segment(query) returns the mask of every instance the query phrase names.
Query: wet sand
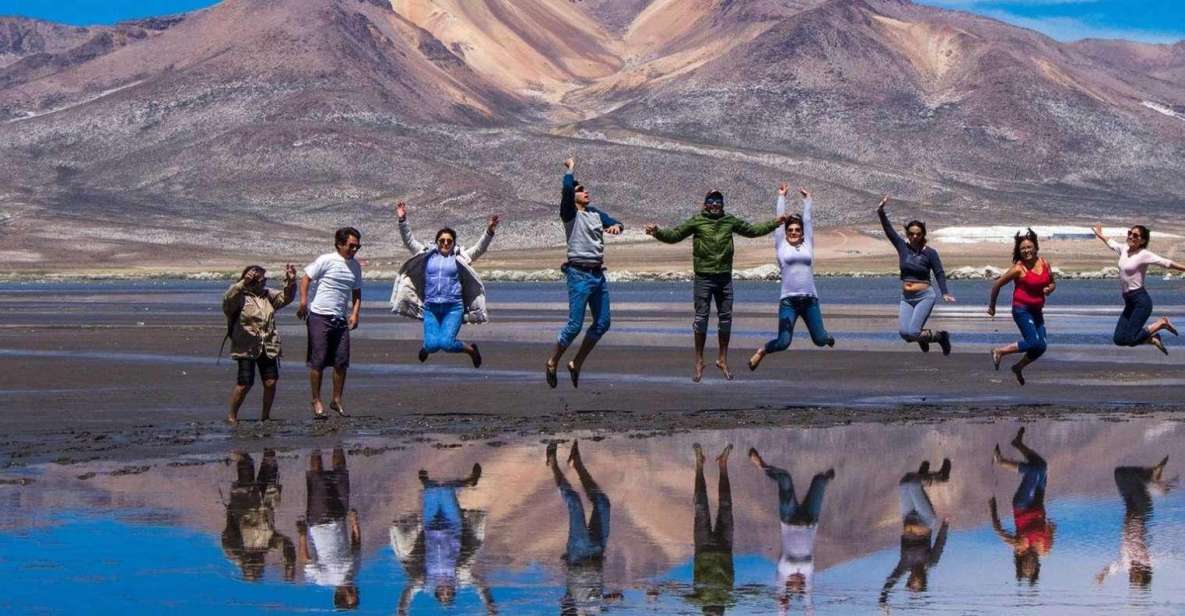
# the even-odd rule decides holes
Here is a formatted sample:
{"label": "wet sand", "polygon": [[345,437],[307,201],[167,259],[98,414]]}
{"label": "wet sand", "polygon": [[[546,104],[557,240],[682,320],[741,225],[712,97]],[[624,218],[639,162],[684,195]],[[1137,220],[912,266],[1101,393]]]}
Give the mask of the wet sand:
{"label": "wet sand", "polygon": [[[1125,414],[1177,409],[1185,379],[1179,347],[1166,359],[1149,348],[1131,349],[1084,345],[1055,348],[1028,371],[1029,384],[1021,389],[1006,370],[992,371],[985,343],[959,341],[1013,330],[1010,320],[979,317],[977,308],[944,307],[931,324],[956,330],[956,352],[944,358],[936,347],[927,355],[881,334],[895,331],[894,306],[839,306],[827,309],[828,326],[840,341],[836,349],[817,350],[797,336],[790,352],[770,356],[755,374],[744,366],[751,351],[768,337],[773,322],[769,306],[738,303],[731,361],[736,379],[727,383],[709,362],[703,383],[692,384],[689,315],[667,304],[615,303],[613,328],[585,365],[579,389],[573,389],[561,369],[559,389],[549,389],[543,381],[543,363],[565,314],[563,305],[544,303],[499,304],[494,325],[464,327],[461,338],[479,342],[486,363],[475,371],[465,356],[434,355],[425,365],[416,361],[421,325],[391,316],[383,302],[367,301],[356,337],[345,402],[352,417],[316,423],[310,419],[302,327],[290,307],[280,314],[286,356],[272,422],[257,423],[260,388],[257,384],[239,416],[246,421],[233,428],[222,423],[234,375],[233,361],[214,362],[224,326],[216,303],[163,293],[107,294],[99,289],[68,296],[42,291],[6,295],[0,303],[4,321],[0,334],[0,450],[9,466],[56,460],[64,462],[218,450],[230,440],[257,446],[300,446],[356,436],[407,438],[430,432],[459,433],[466,438],[495,439],[499,433],[553,433],[579,429],[656,431],[772,425],[818,426],[849,422],[935,421],[954,416],[1046,415],[1087,411]],[[1092,329],[1113,317],[1068,314],[1052,317]],[[714,340],[709,340],[708,362],[715,356]]]}

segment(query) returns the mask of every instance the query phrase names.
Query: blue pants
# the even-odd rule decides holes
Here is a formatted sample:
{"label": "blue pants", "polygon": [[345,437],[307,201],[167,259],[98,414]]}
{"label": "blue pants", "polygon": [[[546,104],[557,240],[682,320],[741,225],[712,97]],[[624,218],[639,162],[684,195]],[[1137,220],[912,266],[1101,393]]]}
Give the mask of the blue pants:
{"label": "blue pants", "polygon": [[1031,461],[1018,465],[1018,472],[1022,477],[1021,482],[1014,494],[1013,501],[1013,506],[1017,508],[1028,509],[1034,506],[1043,504],[1047,479],[1047,463],[1038,456]]}
{"label": "blue pants", "polygon": [[819,304],[818,299],[812,296],[792,296],[781,299],[779,306],[778,323],[778,337],[766,343],[764,349],[767,354],[786,350],[791,344],[794,326],[798,318],[802,318],[808,329],[813,343],[817,346],[825,346],[831,342],[831,337],[825,329]]}
{"label": "blue pants", "polygon": [[1115,328],[1113,338],[1114,344],[1121,346],[1137,346],[1146,343],[1149,335],[1144,326],[1151,315],[1153,306],[1151,298],[1145,289],[1141,288],[1123,294],[1124,302],[1124,308]]}
{"label": "blue pants", "polygon": [[829,479],[823,474],[816,474],[812,480],[806,496],[801,503],[797,500],[793,485],[793,480],[788,472],[776,467],[768,466],[764,469],[766,476],[777,482],[779,490],[779,519],[786,524],[803,525],[810,525],[817,524],[820,518],[823,499]]}
{"label": "blue pants", "polygon": [[593,322],[586,335],[586,339],[593,341],[599,340],[610,328],[610,302],[607,284],[603,271],[594,272],[566,265],[563,269],[566,277],[569,299],[569,315],[567,324],[559,334],[557,342],[563,348],[569,347],[583,328],[586,306],[591,312]]}
{"label": "blue pants", "polygon": [[899,333],[902,339],[908,342],[917,342],[920,337],[937,299],[937,294],[932,287],[924,291],[904,294],[899,305]]}
{"label": "blue pants", "polygon": [[1042,309],[1013,306],[1012,311],[1012,316],[1020,331],[1023,339],[1018,344],[1018,350],[1024,353],[1031,360],[1036,360],[1044,354],[1047,348],[1046,331]]}
{"label": "blue pants", "polygon": [[460,528],[463,521],[463,514],[456,493],[456,486],[434,486],[423,489],[422,499],[422,521],[425,528]]}
{"label": "blue pants", "polygon": [[566,485],[559,488],[567,508],[569,519],[569,527],[565,558],[566,562],[573,564],[603,557],[609,534],[610,512],[610,502],[606,494],[598,490],[587,494],[593,505],[592,517],[586,521],[583,503],[578,493]]}
{"label": "blue pants", "polygon": [[429,353],[440,351],[452,353],[464,352],[464,344],[456,339],[462,324],[464,313],[464,308],[461,302],[452,303],[433,303],[425,304],[423,317],[424,331],[423,347]]}

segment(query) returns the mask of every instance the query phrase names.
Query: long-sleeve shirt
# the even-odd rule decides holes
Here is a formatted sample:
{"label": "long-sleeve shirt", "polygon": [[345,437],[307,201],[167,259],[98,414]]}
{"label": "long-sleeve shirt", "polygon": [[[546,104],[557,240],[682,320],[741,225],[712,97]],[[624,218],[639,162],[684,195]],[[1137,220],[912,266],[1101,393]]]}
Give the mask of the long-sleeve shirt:
{"label": "long-sleeve shirt", "polygon": [[577,207],[575,201],[575,179],[570,169],[564,176],[560,210],[560,217],[564,225],[567,247],[567,259],[569,263],[587,267],[602,267],[604,258],[604,229],[617,225],[625,226],[607,214],[590,206],[583,209]]}
{"label": "long-sleeve shirt", "polygon": [[[782,231],[774,234],[777,261],[781,271],[781,298],[797,296],[818,297],[813,275],[813,218],[812,213],[813,203],[811,198],[804,199],[802,216],[803,240],[797,246],[790,244]],[[786,206],[785,196],[779,195],[776,207],[776,213],[779,218],[785,214]]]}
{"label": "long-sleeve shirt", "polygon": [[1119,255],[1118,267],[1123,292],[1135,291],[1143,287],[1148,266],[1154,264],[1166,268],[1171,266],[1171,261],[1144,248],[1134,254],[1129,253],[1129,247],[1112,240],[1107,240],[1107,245]]}
{"label": "long-sleeve shirt", "polygon": [[900,279],[907,282],[915,282],[930,283],[930,272],[932,271],[940,290],[944,295],[948,293],[945,274],[938,252],[929,246],[925,246],[920,250],[914,250],[905,239],[900,236],[889,221],[886,212],[881,208],[878,213],[885,234],[896,250],[899,258]]}
{"label": "long-sleeve shirt", "polygon": [[457,258],[455,254],[443,255],[438,251],[434,250],[428,255],[425,270],[425,303],[434,303],[445,304],[462,302],[462,288],[459,276]]}
{"label": "long-sleeve shirt", "polygon": [[653,234],[656,239],[665,243],[673,244],[681,241],[689,236],[693,236],[693,269],[696,274],[731,274],[733,269],[734,245],[733,234],[751,238],[763,236],[777,228],[778,221],[774,220],[762,223],[752,224],[733,215],[721,213],[714,215],[705,212],[696,215],[670,229],[659,229]]}
{"label": "long-sleeve shirt", "polygon": [[259,291],[248,289],[241,280],[230,286],[224,295],[222,307],[227,319],[234,319],[229,325],[229,334],[231,342],[231,357],[237,359],[243,358],[256,359],[262,355],[272,359],[281,355],[281,345],[275,319],[275,312],[292,302],[295,297],[293,281],[286,278],[284,290],[266,289]]}

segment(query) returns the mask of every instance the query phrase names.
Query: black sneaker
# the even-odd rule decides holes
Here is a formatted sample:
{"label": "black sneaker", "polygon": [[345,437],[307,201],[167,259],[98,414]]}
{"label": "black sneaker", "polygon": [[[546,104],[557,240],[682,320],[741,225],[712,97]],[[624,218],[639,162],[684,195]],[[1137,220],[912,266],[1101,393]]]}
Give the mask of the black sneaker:
{"label": "black sneaker", "polygon": [[950,337],[948,332],[944,330],[939,332],[937,341],[941,348],[944,356],[949,356],[951,350]]}
{"label": "black sneaker", "polygon": [[429,355],[426,349],[422,347],[418,353],[418,358],[421,363],[425,362]]}
{"label": "black sneaker", "polygon": [[923,353],[928,353],[930,349],[929,340],[919,339],[918,338],[917,343]]}

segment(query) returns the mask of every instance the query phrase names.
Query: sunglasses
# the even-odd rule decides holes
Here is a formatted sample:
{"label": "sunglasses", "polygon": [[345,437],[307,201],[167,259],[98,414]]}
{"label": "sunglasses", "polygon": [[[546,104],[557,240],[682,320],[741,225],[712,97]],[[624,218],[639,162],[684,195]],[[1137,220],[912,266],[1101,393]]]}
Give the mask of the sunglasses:
{"label": "sunglasses", "polygon": [[450,244],[454,243],[455,240],[451,238],[447,237],[443,237],[436,240],[437,244]]}
{"label": "sunglasses", "polygon": [[789,234],[802,234],[803,232],[801,228],[792,227],[786,229],[786,233]]}
{"label": "sunglasses", "polygon": [[1142,235],[1138,232],[1129,232],[1128,234],[1127,232],[1127,237],[1131,238],[1140,239],[1142,238]]}

